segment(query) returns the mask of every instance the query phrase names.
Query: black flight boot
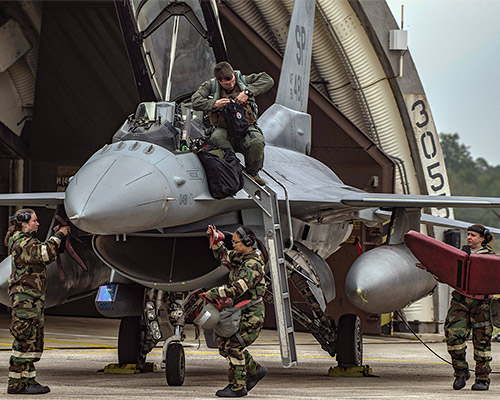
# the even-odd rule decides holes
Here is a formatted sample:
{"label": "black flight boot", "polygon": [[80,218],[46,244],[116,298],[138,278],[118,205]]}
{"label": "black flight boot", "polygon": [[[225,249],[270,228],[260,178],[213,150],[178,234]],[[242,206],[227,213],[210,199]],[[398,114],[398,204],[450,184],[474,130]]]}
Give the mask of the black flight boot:
{"label": "black flight boot", "polygon": [[41,385],[39,383],[35,382],[33,383],[29,383],[25,388],[18,392],[10,391],[12,390],[8,389],[8,394],[24,394],[22,395],[30,394],[28,395],[42,394],[49,393],[51,389],[47,386]]}
{"label": "black flight boot", "polygon": [[247,391],[248,391],[252,390],[255,386],[267,373],[267,368],[263,366],[261,366],[259,370],[254,375],[250,376],[247,375],[246,383],[246,387]]}
{"label": "black flight boot", "polygon": [[467,375],[460,375],[456,377],[454,382],[453,385],[453,389],[455,390],[459,390],[466,386],[466,381],[470,378],[470,374],[471,373],[467,372]]}
{"label": "black flight boot", "polygon": [[241,397],[246,396],[248,392],[246,388],[243,388],[237,391],[233,391],[232,389],[232,385],[228,385],[223,389],[217,391],[216,394],[217,397]]}
{"label": "black flight boot", "polygon": [[484,391],[489,389],[489,382],[482,380],[478,380],[472,385],[471,390],[480,391]]}

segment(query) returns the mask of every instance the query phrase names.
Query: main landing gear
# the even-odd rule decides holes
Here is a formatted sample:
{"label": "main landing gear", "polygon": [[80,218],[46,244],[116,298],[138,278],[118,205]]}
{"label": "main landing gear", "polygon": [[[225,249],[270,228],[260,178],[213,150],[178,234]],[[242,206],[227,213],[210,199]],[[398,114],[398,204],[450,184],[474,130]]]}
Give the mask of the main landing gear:
{"label": "main landing gear", "polygon": [[139,370],[143,370],[145,366],[147,353],[145,344],[150,339],[148,334],[147,327],[142,316],[123,317],[120,322],[118,345],[118,359],[120,365],[132,364],[136,364]]}

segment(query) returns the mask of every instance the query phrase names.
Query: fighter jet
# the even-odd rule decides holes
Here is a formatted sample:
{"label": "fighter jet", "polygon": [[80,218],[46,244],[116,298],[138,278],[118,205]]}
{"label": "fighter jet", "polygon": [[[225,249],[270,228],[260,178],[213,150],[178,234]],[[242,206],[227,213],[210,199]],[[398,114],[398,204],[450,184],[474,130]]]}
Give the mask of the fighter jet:
{"label": "fighter jet", "polygon": [[[416,259],[403,244],[403,234],[411,229],[418,230],[421,222],[451,227],[462,226],[459,222],[421,214],[422,207],[500,207],[500,199],[382,194],[372,194],[344,184],[332,170],[308,154],[311,148],[311,117],[307,111],[315,1],[295,2],[275,103],[257,120],[266,138],[264,170],[267,186],[260,187],[247,178],[245,187],[234,196],[217,201],[210,195],[206,173],[194,149],[196,140],[205,136],[203,115],[191,110],[190,95],[204,79],[211,76],[214,63],[227,57],[222,34],[213,1],[116,2],[131,60],[142,65],[134,70],[142,95],[156,100],[141,103],[114,136],[113,141],[97,151],[72,178],[65,194],[0,195],[0,205],[64,205],[65,214],[92,248],[95,278],[83,291],[77,280],[86,273],[79,272],[62,284],[55,272],[55,266],[49,266],[49,291],[59,293],[55,303],[65,301],[74,288],[82,293],[100,285],[95,304],[103,315],[121,318],[118,348],[119,362],[143,365],[148,352],[163,340],[163,360],[169,385],[180,385],[184,382],[185,364],[182,344],[186,320],[201,304],[197,294],[227,280],[227,270],[216,263],[208,247],[205,231],[208,224],[213,224],[224,232],[232,232],[240,225],[248,225],[270,245],[275,263],[286,265],[285,276],[280,283],[286,289],[287,279],[296,286],[310,308],[308,312],[284,301],[286,290],[278,294],[277,276],[271,267],[268,278],[273,289],[265,299],[275,303],[278,315],[284,308],[317,339],[323,348],[342,365],[362,365],[362,340],[359,317],[351,314],[343,315],[337,323],[325,313],[326,306],[335,296],[335,285],[332,272],[325,260],[349,237],[354,221],[375,224],[391,218],[391,233],[386,245],[372,250],[357,259],[345,281],[349,299],[362,310],[378,313],[396,310],[430,293],[437,284],[432,275],[415,267]],[[289,340],[281,350],[284,366],[295,365],[293,330],[286,319],[278,319],[278,333]],[[5,293],[6,280],[10,271],[10,258],[0,264],[1,302],[8,305]],[[269,209],[261,204],[266,195],[276,199],[277,208]],[[103,266],[109,267],[112,272],[106,283],[103,277]],[[149,71],[154,78],[152,83],[140,71]],[[272,230],[266,223],[269,216],[273,221]],[[210,331],[206,337],[210,345]]]}

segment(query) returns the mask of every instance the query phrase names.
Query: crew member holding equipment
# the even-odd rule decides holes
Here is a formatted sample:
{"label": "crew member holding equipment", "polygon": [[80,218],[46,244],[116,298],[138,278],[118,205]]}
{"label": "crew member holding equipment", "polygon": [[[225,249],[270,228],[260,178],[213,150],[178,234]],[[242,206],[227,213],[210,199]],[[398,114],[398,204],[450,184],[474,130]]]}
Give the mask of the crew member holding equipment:
{"label": "crew member holding equipment", "polygon": [[267,369],[256,362],[245,348],[251,344],[258,338],[264,322],[265,307],[262,297],[266,289],[264,267],[269,258],[266,248],[250,228],[243,226],[239,227],[232,235],[232,243],[235,250],[228,250],[223,243],[224,234],[217,230],[215,226],[209,225],[206,233],[210,240],[211,247],[216,258],[230,270],[228,284],[213,288],[199,295],[209,301],[216,301],[223,304],[228,302],[228,297],[236,307],[242,307],[239,331],[230,337],[219,337],[218,342],[219,353],[229,361],[228,375],[229,385],[215,393],[219,397],[243,397],[267,374]]}
{"label": "crew member holding equipment", "polygon": [[43,351],[44,338],[44,312],[47,276],[45,264],[54,260],[63,239],[70,231],[70,226],[63,226],[45,242],[40,242],[35,236],[38,230],[39,224],[36,213],[31,209],[20,209],[10,218],[11,223],[5,238],[5,243],[12,258],[12,271],[9,281],[8,293],[11,299],[12,311],[10,331],[14,338],[9,366],[8,394],[42,394],[50,392],[49,387],[39,384],[36,380],[36,372],[34,363],[40,359]]}
{"label": "crew member holding equipment", "polygon": [[[453,385],[454,390],[461,390],[470,376],[469,368],[466,358],[466,342],[472,329],[472,337],[474,349],[474,358],[476,362],[475,375],[475,382],[472,386],[471,390],[488,390],[490,382],[491,341],[493,329],[490,319],[490,303],[491,295],[472,295],[457,289],[453,291],[452,297],[445,324],[445,334],[448,352],[451,356],[455,379]],[[494,254],[489,244],[493,238],[489,230],[480,224],[474,224],[467,229],[467,245],[461,249],[469,253],[482,254]]]}

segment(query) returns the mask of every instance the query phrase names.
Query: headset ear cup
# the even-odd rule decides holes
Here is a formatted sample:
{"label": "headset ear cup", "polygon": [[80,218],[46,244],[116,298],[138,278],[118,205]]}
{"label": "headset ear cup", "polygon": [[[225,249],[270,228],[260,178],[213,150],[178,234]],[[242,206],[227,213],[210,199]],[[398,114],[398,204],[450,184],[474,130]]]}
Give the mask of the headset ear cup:
{"label": "headset ear cup", "polygon": [[242,227],[239,227],[236,231],[241,238],[242,244],[248,247],[249,247],[253,246],[254,240],[249,236],[248,235]]}
{"label": "headset ear cup", "polygon": [[28,222],[31,218],[31,214],[28,212],[22,212],[16,217],[17,221],[22,223],[23,222]]}

